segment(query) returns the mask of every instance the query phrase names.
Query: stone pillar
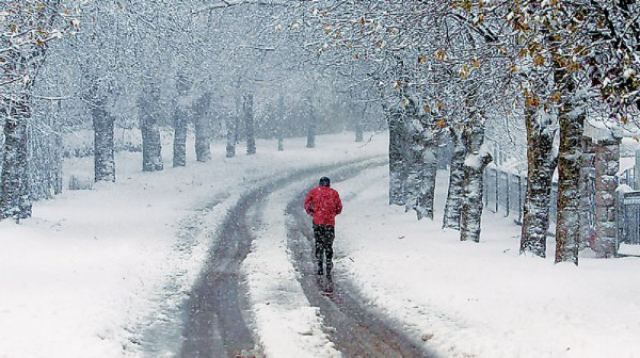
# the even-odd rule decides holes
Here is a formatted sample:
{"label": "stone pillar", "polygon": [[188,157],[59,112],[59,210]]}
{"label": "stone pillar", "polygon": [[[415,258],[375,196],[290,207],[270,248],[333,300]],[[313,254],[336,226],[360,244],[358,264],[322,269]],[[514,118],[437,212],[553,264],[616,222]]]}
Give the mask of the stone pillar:
{"label": "stone pillar", "polygon": [[590,137],[583,137],[582,142],[582,147],[583,151],[581,161],[579,189],[581,196],[581,200],[580,205],[582,214],[580,216],[580,249],[594,246],[596,238],[595,221],[596,210],[595,209],[595,183],[596,169],[595,171],[596,148]]}
{"label": "stone pillar", "polygon": [[640,149],[637,149],[635,153],[635,160],[634,175],[634,179],[633,183],[629,183],[635,191],[636,190],[640,190]]}
{"label": "stone pillar", "polygon": [[616,174],[619,170],[620,162],[620,138],[600,139],[595,145],[595,197],[596,239],[595,243],[592,247],[598,256],[602,258],[615,257],[617,249],[617,226],[616,193],[618,182]]}

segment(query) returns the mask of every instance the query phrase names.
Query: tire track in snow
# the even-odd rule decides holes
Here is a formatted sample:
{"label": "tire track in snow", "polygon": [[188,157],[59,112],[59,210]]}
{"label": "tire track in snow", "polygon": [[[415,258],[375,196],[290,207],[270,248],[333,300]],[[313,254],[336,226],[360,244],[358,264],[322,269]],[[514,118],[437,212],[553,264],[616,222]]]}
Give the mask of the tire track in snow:
{"label": "tire track in snow", "polygon": [[251,332],[243,315],[243,296],[244,290],[241,286],[242,278],[239,271],[239,265],[249,252],[252,238],[247,227],[247,212],[251,205],[260,199],[260,191],[253,191],[242,199],[229,213],[225,219],[218,234],[219,241],[208,259],[200,280],[192,291],[187,305],[188,309],[187,323],[183,332],[184,341],[180,353],[181,357],[207,357],[240,356],[244,353],[255,351],[255,344]]}
{"label": "tire track in snow", "polygon": [[[145,357],[163,357],[174,356],[179,351],[181,343],[181,326],[183,305],[188,298],[187,293],[198,272],[193,272],[186,262],[205,255],[212,240],[213,231],[209,231],[211,226],[217,225],[217,218],[223,215],[234,203],[235,199],[228,193],[222,193],[213,197],[202,207],[195,208],[192,214],[181,219],[177,224],[177,233],[178,239],[174,244],[174,256],[171,260],[179,260],[181,269],[172,271],[167,277],[161,294],[153,299],[153,305],[158,305],[159,309],[152,311],[150,315],[145,321],[130,329],[133,333],[129,340],[142,348],[141,355]],[[174,262],[167,265],[179,265]]]}

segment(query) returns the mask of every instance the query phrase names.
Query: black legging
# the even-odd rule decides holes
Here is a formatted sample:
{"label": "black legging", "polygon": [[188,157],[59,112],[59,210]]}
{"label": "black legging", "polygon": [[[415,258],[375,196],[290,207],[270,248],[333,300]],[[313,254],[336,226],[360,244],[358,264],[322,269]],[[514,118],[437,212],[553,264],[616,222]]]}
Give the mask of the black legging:
{"label": "black legging", "polygon": [[314,231],[315,243],[315,254],[318,265],[322,268],[323,258],[323,253],[326,258],[326,267],[327,273],[330,273],[333,265],[332,263],[333,251],[332,247],[335,236],[334,226],[326,225],[315,225],[314,223],[313,227]]}

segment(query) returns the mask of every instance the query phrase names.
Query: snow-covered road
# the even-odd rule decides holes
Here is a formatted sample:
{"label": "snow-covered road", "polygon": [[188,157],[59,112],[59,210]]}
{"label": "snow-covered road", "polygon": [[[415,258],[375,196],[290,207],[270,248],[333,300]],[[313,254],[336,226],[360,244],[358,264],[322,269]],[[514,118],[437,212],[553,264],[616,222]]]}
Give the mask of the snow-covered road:
{"label": "snow-covered road", "polygon": [[[270,255],[253,251],[254,256],[258,255],[257,260],[261,262],[256,271],[241,272],[240,268],[251,249],[254,239],[263,240],[271,233],[260,229],[265,226],[264,216],[270,201],[273,196],[284,195],[292,196],[296,193],[289,190],[293,186],[307,186],[323,174],[348,171],[355,172],[381,161],[359,161],[343,163],[306,169],[287,174],[278,178],[267,179],[256,187],[244,194],[237,204],[229,211],[215,236],[212,247],[200,277],[189,294],[190,298],[185,305],[183,314],[187,317],[182,330],[180,356],[185,357],[251,356],[260,354],[261,347],[255,343],[251,326],[253,318],[251,313],[253,306],[248,304],[247,299],[249,293],[244,283],[247,276],[253,277],[257,274],[268,274],[268,264],[277,259]],[[276,285],[296,284],[279,278]],[[254,295],[265,293],[253,291]],[[264,304],[263,300],[254,304]],[[297,304],[293,309],[301,309]]]}
{"label": "snow-covered road", "polygon": [[[68,191],[54,200],[35,203],[33,218],[17,225],[9,221],[0,222],[0,357],[98,357],[139,356],[147,352],[149,356],[172,356],[181,349],[181,341],[172,339],[182,334],[182,309],[209,256],[209,247],[215,247],[215,235],[229,213],[246,193],[270,180],[302,170],[383,155],[386,150],[386,135],[377,136],[368,144],[354,143],[352,134],[318,136],[318,149],[306,149],[304,138],[289,140],[286,152],[277,152],[275,141],[258,141],[258,155],[223,159],[224,142],[213,146],[214,158],[210,163],[198,163],[191,157],[186,168],[167,168],[163,173],[141,173],[139,153],[121,153],[117,155],[119,183],[99,186],[90,191]],[[90,178],[93,168],[91,158],[68,161],[66,174]],[[172,154],[164,152],[165,161],[169,162]]]}
{"label": "snow-covered road", "polygon": [[[322,296],[314,275],[308,268],[310,248],[308,244],[308,223],[300,207],[301,188],[307,188],[322,175],[329,175],[337,182],[358,174],[362,170],[386,164],[382,158],[305,169],[279,178],[266,181],[244,195],[228,213],[218,232],[201,276],[191,291],[183,313],[187,317],[182,323],[182,335],[173,339],[179,339],[179,357],[248,357],[266,355],[272,357],[329,357],[334,356],[403,357],[420,357],[428,355],[375,313],[366,309],[348,285],[339,285],[333,298]],[[152,342],[146,342],[151,352],[159,352]],[[167,342],[154,342],[165,346]],[[173,318],[174,324],[181,321]]]}

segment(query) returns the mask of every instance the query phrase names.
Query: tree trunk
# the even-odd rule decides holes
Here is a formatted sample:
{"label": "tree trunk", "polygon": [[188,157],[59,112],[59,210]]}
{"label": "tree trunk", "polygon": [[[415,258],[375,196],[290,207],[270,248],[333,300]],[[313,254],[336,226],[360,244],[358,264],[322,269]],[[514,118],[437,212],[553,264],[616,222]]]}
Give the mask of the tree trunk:
{"label": "tree trunk", "polygon": [[425,147],[422,158],[422,167],[419,174],[420,180],[420,185],[417,198],[416,212],[418,220],[420,220],[425,217],[433,220],[434,214],[434,208],[435,190],[437,170],[437,165],[436,146],[432,144]]}
{"label": "tree trunk", "polygon": [[427,118],[421,118],[421,121],[416,115],[413,119],[407,117],[407,136],[410,140],[407,144],[407,169],[408,173],[405,186],[406,190],[405,210],[415,210],[418,220],[420,220],[425,217],[433,219],[433,204],[437,166],[435,151],[436,150],[433,130],[430,128]]}
{"label": "tree trunk", "polygon": [[253,94],[248,94],[244,96],[243,107],[245,124],[246,146],[246,151],[247,155],[251,155],[256,154],[256,150],[255,131],[254,124],[253,101]]}
{"label": "tree trunk", "polygon": [[210,93],[205,93],[196,104],[194,112],[195,142],[196,160],[199,162],[206,162],[211,160],[210,137],[210,121],[209,112],[211,97]]}
{"label": "tree trunk", "polygon": [[429,123],[431,130],[431,134],[427,141],[428,145],[423,158],[424,164],[422,178],[423,176],[423,185],[419,197],[418,206],[426,209],[422,217],[427,217],[433,221],[434,213],[435,193],[437,177],[440,148],[443,143],[446,136],[446,132],[434,126],[434,123]]}
{"label": "tree trunk", "polygon": [[30,174],[30,191],[32,200],[44,200],[52,198],[55,190],[56,172],[60,165],[58,161],[57,151],[60,149],[56,145],[55,140],[56,134],[45,130],[36,130],[33,125],[29,122],[27,135],[28,139],[28,164],[28,170]]}
{"label": "tree trunk", "polygon": [[28,127],[27,123],[31,116],[30,100],[27,95],[23,95],[14,101],[5,99],[5,120],[3,132],[4,136],[3,163],[0,181],[2,186],[0,201],[0,219],[11,218],[18,220],[31,216],[31,203],[29,194],[28,169]]}
{"label": "tree trunk", "polygon": [[[3,165],[0,174],[0,220],[11,217],[18,221],[22,218],[30,217],[32,207],[29,166],[29,123],[32,113],[32,98],[33,84],[45,59],[48,41],[32,41],[38,36],[47,37],[52,34],[53,25],[60,12],[61,0],[41,2],[37,12],[32,11],[36,8],[32,5],[13,5],[16,11],[8,13],[8,22],[17,21],[14,25],[21,33],[0,36],[0,42],[3,79],[0,107],[0,115],[5,118],[3,131],[5,138],[3,146]],[[3,28],[6,22],[3,15]]]}
{"label": "tree trunk", "polygon": [[364,135],[363,130],[363,126],[364,122],[365,122],[367,109],[368,105],[365,103],[362,114],[362,117],[358,117],[356,118],[355,127],[355,142],[359,143],[364,141],[363,140]]}
{"label": "tree trunk", "polygon": [[528,146],[527,155],[528,172],[527,183],[527,191],[523,211],[523,220],[520,244],[520,254],[529,253],[542,257],[546,257],[546,237],[549,226],[549,210],[552,179],[557,163],[553,150],[553,142],[556,132],[548,128],[552,123],[541,124],[536,117],[535,109],[528,106],[525,110],[525,117],[527,132],[527,142]]}
{"label": "tree trunk", "polygon": [[[24,121],[25,126],[24,131],[24,135],[22,136],[20,146],[21,150],[19,150],[17,160],[19,164],[21,177],[20,186],[20,196],[18,220],[28,218],[32,216],[32,203],[33,199],[32,194],[32,181],[29,163],[31,162],[29,146],[30,138],[31,135],[29,129],[30,126],[28,121]],[[31,116],[31,114],[29,110],[29,120]]]}
{"label": "tree trunk", "polygon": [[418,212],[417,205],[419,191],[422,184],[420,175],[424,164],[422,159],[425,149],[425,144],[422,138],[424,134],[424,129],[419,121],[413,116],[405,116],[403,124],[406,141],[404,155],[405,163],[405,167],[407,174],[404,185],[405,191],[405,212],[412,210]]}
{"label": "tree trunk", "polygon": [[162,148],[160,130],[158,124],[158,113],[153,107],[159,105],[158,100],[158,96],[154,95],[156,90],[152,88],[151,102],[142,97],[139,103],[140,125],[142,138],[143,171],[148,172],[163,170],[163,164],[161,152]]}
{"label": "tree trunk", "polygon": [[281,95],[278,100],[277,111],[276,129],[277,145],[277,151],[284,151],[284,127],[286,122],[285,117],[285,110],[284,99]]}
{"label": "tree trunk", "polygon": [[[31,149],[30,148],[32,159],[28,160],[34,167],[31,172],[38,176],[37,180],[32,176],[31,182],[36,184],[39,188],[32,188],[32,198],[37,199],[49,199],[61,193],[63,189],[63,177],[62,173],[63,151],[62,138],[60,134],[55,132],[45,133],[41,131],[31,130],[29,141]],[[50,127],[56,124],[49,123]]]}
{"label": "tree trunk", "polygon": [[[575,97],[564,102],[559,113],[560,139],[558,169],[559,173],[556,236],[556,249],[555,262],[569,261],[578,264],[578,259],[580,228],[579,229],[580,206],[579,184],[581,151],[580,140],[582,136],[585,117],[585,113],[580,107],[573,102]],[[568,93],[573,94],[575,89],[575,84],[569,80]]]}
{"label": "tree trunk", "polygon": [[209,119],[205,117],[200,117],[196,119],[195,128],[195,142],[196,160],[199,162],[205,162],[210,161],[212,156],[210,147],[211,145],[210,138],[209,134],[210,130],[208,121]]}
{"label": "tree trunk", "polygon": [[174,123],[174,132],[173,155],[173,166],[175,167],[186,166],[186,144],[188,125],[189,110],[186,106],[179,104],[175,112]]}
{"label": "tree trunk", "polygon": [[466,150],[462,138],[462,133],[454,128],[450,128],[451,137],[452,141],[453,151],[450,161],[449,183],[448,192],[443,222],[443,228],[460,229],[460,222],[461,210],[464,194],[464,162],[466,155]]}
{"label": "tree trunk", "polygon": [[[227,125],[227,134],[226,157],[231,158],[236,155],[236,146],[239,142],[240,136],[240,131],[241,127],[240,124],[243,119],[244,115],[243,102],[244,96],[237,95],[235,98],[235,111],[234,116],[228,118]],[[239,81],[236,85],[237,90],[239,91]]]}
{"label": "tree trunk", "polygon": [[145,157],[145,152],[147,158],[143,166],[144,171],[163,171],[162,149],[161,136],[159,127],[155,119],[153,124],[145,129],[146,137],[143,137],[143,157]]}
{"label": "tree trunk", "polygon": [[357,122],[355,128],[355,142],[359,143],[363,142],[364,133],[363,132],[363,127],[361,122]]}
{"label": "tree trunk", "polygon": [[148,172],[155,171],[155,167],[152,163],[151,158],[151,153],[149,141],[149,132],[144,123],[144,119],[141,119],[140,127],[142,142],[142,172]]}
{"label": "tree trunk", "polygon": [[307,121],[307,136],[306,147],[309,148],[315,148],[316,144],[315,142],[316,130],[316,121],[311,109],[309,109],[309,113]]}
{"label": "tree trunk", "polygon": [[400,112],[388,113],[389,141],[389,188],[389,205],[405,206],[405,190],[404,185],[406,176],[404,152],[403,154],[405,132]]}
{"label": "tree trunk", "polygon": [[28,152],[29,156],[28,161],[28,168],[31,178],[31,196],[33,200],[41,200],[48,199],[52,196],[49,190],[48,177],[48,151],[47,134],[42,132],[37,136],[32,125],[28,125],[27,134],[28,132]]}
{"label": "tree trunk", "polygon": [[62,193],[64,184],[63,181],[64,180],[63,173],[63,142],[62,135],[56,132],[53,137],[53,143],[52,148],[54,152],[55,163],[52,169],[52,183],[54,195],[58,195]]}
{"label": "tree trunk", "polygon": [[284,151],[284,136],[283,123],[279,122],[278,124],[277,135],[277,150],[280,151]]}
{"label": "tree trunk", "polygon": [[465,145],[466,155],[463,167],[464,173],[464,179],[463,183],[464,191],[460,220],[460,237],[461,241],[471,240],[479,243],[481,227],[481,219],[483,207],[483,173],[485,168],[492,160],[491,155],[481,149],[484,139],[484,126],[481,121],[473,118],[476,115],[472,115],[463,132],[463,141]]}
{"label": "tree trunk", "polygon": [[235,148],[237,141],[237,115],[235,116],[228,116],[226,119],[226,157],[231,158],[235,156],[236,152]]}
{"label": "tree trunk", "polygon": [[91,111],[93,120],[94,134],[94,158],[95,182],[105,181],[115,182],[116,178],[115,171],[114,146],[114,117],[109,114],[105,107],[104,99],[98,99],[94,98]]}

